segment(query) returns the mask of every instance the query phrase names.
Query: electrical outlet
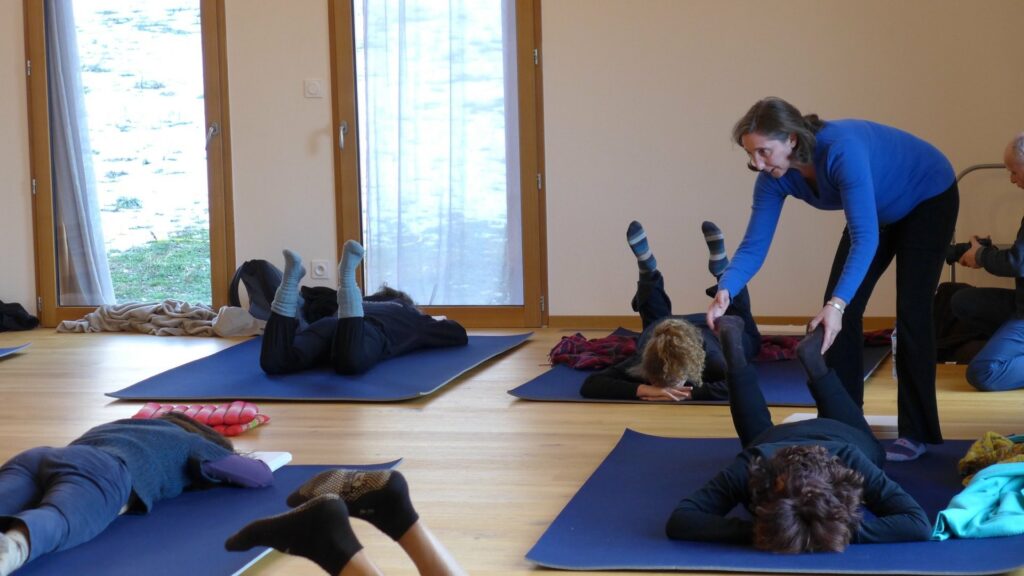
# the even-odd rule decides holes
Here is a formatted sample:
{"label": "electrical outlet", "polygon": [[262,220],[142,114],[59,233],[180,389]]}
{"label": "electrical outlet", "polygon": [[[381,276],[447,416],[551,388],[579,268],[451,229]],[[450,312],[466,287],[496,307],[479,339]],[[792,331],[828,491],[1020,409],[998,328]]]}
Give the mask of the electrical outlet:
{"label": "electrical outlet", "polygon": [[330,263],[326,260],[312,260],[311,265],[310,277],[313,279],[325,280],[330,278]]}
{"label": "electrical outlet", "polygon": [[303,83],[303,89],[305,98],[324,98],[325,94],[324,83],[321,79],[312,78],[310,79],[305,79]]}

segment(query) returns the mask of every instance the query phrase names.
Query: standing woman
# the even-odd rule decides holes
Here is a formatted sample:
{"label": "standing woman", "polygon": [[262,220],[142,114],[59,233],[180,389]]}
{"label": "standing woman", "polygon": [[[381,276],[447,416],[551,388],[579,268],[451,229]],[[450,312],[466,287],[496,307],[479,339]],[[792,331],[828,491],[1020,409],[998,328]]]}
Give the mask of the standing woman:
{"label": "standing woman", "polygon": [[927,443],[942,443],[935,392],[935,345],[931,305],[958,213],[959,197],[954,171],[945,156],[932,145],[902,130],[863,120],[823,121],[814,114],[803,116],[798,109],[780,98],[769,97],[758,102],[734,125],[733,138],[749,155],[748,169],[760,172],[755,183],[752,213],[744,238],[719,283],[719,290],[706,315],[709,325],[723,315],[731,300],[757,272],[765,259],[786,197],[793,196],[823,210],[844,210],[847,222],[835,255],[821,311],[810,321],[809,330],[824,324],[823,352],[854,401],[863,406],[863,313],[876,282],[895,256],[897,268],[897,350],[899,439],[887,449],[888,460],[913,460],[925,452]]}

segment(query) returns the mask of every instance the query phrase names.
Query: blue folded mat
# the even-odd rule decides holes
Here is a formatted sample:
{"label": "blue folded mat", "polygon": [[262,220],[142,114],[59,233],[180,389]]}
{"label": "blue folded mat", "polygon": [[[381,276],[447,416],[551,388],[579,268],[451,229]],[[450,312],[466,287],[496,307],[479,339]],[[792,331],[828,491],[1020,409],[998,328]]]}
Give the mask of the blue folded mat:
{"label": "blue folded mat", "polygon": [[77,547],[40,557],[15,573],[20,576],[64,574],[101,574],[105,576],[181,576],[220,576],[240,573],[269,551],[259,547],[245,552],[229,552],[224,549],[224,541],[250,521],[287,511],[286,497],[299,486],[319,472],[340,467],[359,469],[393,469],[400,461],[361,466],[286,466],[274,472],[275,486],[259,489],[221,487],[199,491],[188,491],[175,498],[158,502],[148,515],[127,514],[120,517],[96,538]]}
{"label": "blue folded mat", "polygon": [[32,343],[27,343],[20,346],[8,348],[0,348],[0,358],[2,358],[19,352],[27,348]]}
{"label": "blue folded mat", "polygon": [[344,401],[400,401],[431,394],[472,368],[525,342],[532,333],[498,336],[470,336],[467,346],[423,349],[379,363],[364,374],[353,376],[338,375],[328,366],[287,375],[266,375],[259,366],[261,339],[257,338],[172,369],[107,395],[119,399],[148,400],[203,400],[224,399],[247,400]]}
{"label": "blue folded mat", "polygon": [[[1002,573],[1024,565],[1024,537],[851,545],[845,552],[789,555],[763,552],[748,546],[719,543],[672,541],[665,536],[665,524],[676,504],[729,464],[741,447],[737,439],[687,439],[657,437],[626,430],[619,442],[525,557],[545,567],[580,570],[685,570],[796,573],[919,574],[981,574]],[[962,487],[955,466],[971,444],[967,441],[947,441],[944,445],[932,446],[919,460],[908,463],[891,463],[885,472],[913,495],[933,520]]]}
{"label": "blue folded mat", "polygon": [[[595,399],[584,398],[579,391],[582,384],[591,371],[576,370],[564,364],[558,364],[539,376],[507,392],[511,395],[524,400],[544,401],[624,403],[641,403],[650,404],[653,402],[640,400]],[[796,359],[754,363],[758,373],[760,386],[768,404],[778,406],[815,406],[814,401],[806,385],[806,374]],[[865,381],[883,360],[889,355],[891,348],[886,346],[864,348]],[[728,401],[683,401],[679,402],[663,402],[667,404],[713,404],[726,405]],[[626,333],[620,330],[615,333]]]}

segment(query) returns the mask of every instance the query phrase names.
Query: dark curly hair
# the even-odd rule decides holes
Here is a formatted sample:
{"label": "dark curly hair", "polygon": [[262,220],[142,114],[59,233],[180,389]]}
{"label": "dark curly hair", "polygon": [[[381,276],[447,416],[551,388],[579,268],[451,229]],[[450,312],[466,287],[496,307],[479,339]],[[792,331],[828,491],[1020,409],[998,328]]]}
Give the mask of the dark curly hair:
{"label": "dark curly hair", "polygon": [[839,552],[847,548],[861,521],[860,504],[862,499],[863,477],[857,472],[846,467],[821,445],[794,445],[779,450],[770,458],[757,458],[751,463],[749,485],[751,497],[750,507],[754,515],[754,544],[756,548],[772,552],[791,553],[826,551]]}
{"label": "dark curly hair", "polygon": [[170,422],[180,427],[188,432],[196,434],[211,442],[231,451],[235,451],[232,442],[212,428],[180,412],[170,411],[159,416],[158,419]]}
{"label": "dark curly hair", "polygon": [[410,295],[403,291],[390,287],[386,283],[381,285],[378,291],[364,298],[365,301],[374,302],[398,301],[411,306],[415,307],[416,305]]}

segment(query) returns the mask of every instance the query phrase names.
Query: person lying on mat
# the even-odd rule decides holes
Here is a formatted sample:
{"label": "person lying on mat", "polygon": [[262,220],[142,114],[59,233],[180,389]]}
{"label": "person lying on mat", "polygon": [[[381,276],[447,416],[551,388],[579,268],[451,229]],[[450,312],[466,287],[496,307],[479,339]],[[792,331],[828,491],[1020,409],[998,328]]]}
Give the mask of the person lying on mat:
{"label": "person lying on mat", "polygon": [[[843,551],[849,543],[867,543],[929,540],[932,528],[928,518],[916,501],[882,471],[886,454],[868,426],[860,407],[852,400],[833,369],[828,368],[821,353],[825,327],[819,326],[800,342],[796,352],[809,376],[808,385],[817,405],[818,418],[775,426],[757,382],[757,375],[743,351],[743,321],[736,316],[723,316],[715,321],[727,360],[731,415],[743,449],[729,465],[698,490],[681,501],[667,522],[666,533],[671,539],[749,543],[762,550],[785,553]],[[739,503],[753,515],[752,521],[726,515]],[[862,503],[874,516],[864,518],[859,510]]]}
{"label": "person lying on mat", "polygon": [[[661,401],[702,400],[724,400],[729,397],[725,381],[725,361],[715,333],[706,326],[704,313],[679,316],[672,316],[671,302],[664,288],[664,279],[653,254],[645,231],[639,222],[632,221],[627,230],[627,241],[638,261],[639,277],[631,307],[641,315],[643,331],[637,345],[637,353],[615,365],[590,375],[581,386],[580,393],[584,398]],[[726,314],[744,318],[746,328],[743,337],[744,353],[749,361],[760,349],[760,335],[752,315],[748,291],[744,287],[732,301]],[[703,222],[702,229],[709,251],[709,271],[717,279],[728,264],[722,231],[712,222]]]}
{"label": "person lying on mat", "polygon": [[147,513],[158,501],[178,496],[185,489],[227,484],[244,487],[263,487],[273,484],[273,475],[265,462],[235,454],[231,442],[209,427],[179,413],[169,413],[154,419],[129,419],[113,421],[93,428],[63,448],[37,447],[13,456],[0,469],[0,576],[6,576],[25,564],[46,554],[74,547],[97,536],[123,512]]}
{"label": "person lying on mat", "polygon": [[[966,287],[954,293],[951,302],[954,315],[987,338],[988,342],[969,363],[966,374],[967,382],[981,391],[1002,391],[1024,387],[1024,349],[1020,346],[1024,335],[1024,219],[1022,221],[1013,245],[1005,249],[994,246],[975,235],[964,248],[958,262],[964,266],[977,269],[983,268],[992,275],[1015,278],[1015,289],[991,287]],[[1020,133],[1007,144],[1004,154],[1004,164],[1010,175],[1010,182],[1024,190],[1024,133]]]}
{"label": "person lying on mat", "polygon": [[460,566],[420,519],[412,504],[407,483],[402,474],[396,471],[365,471],[338,469],[321,473],[301,486],[287,498],[287,504],[295,508],[279,515],[257,520],[247,525],[226,540],[225,548],[230,551],[245,551],[257,546],[271,547],[286,553],[310,559],[331,575],[357,576],[381,574],[362,548],[351,527],[350,517],[356,517],[369,522],[399,544],[423,575],[452,576],[466,574]]}
{"label": "person lying on mat", "polygon": [[337,293],[338,305],[337,317],[322,318],[307,325],[299,325],[299,283],[306,273],[299,255],[290,250],[284,250],[285,264],[282,282],[275,294],[262,342],[260,365],[267,374],[284,374],[297,372],[321,365],[331,365],[338,374],[361,374],[381,361],[419,349],[467,345],[468,337],[464,327],[451,320],[438,320],[419,311],[406,293],[386,287],[364,299],[356,282],[355,271],[362,259],[365,249],[358,243],[349,239],[344,245],[339,268],[340,287]]}

